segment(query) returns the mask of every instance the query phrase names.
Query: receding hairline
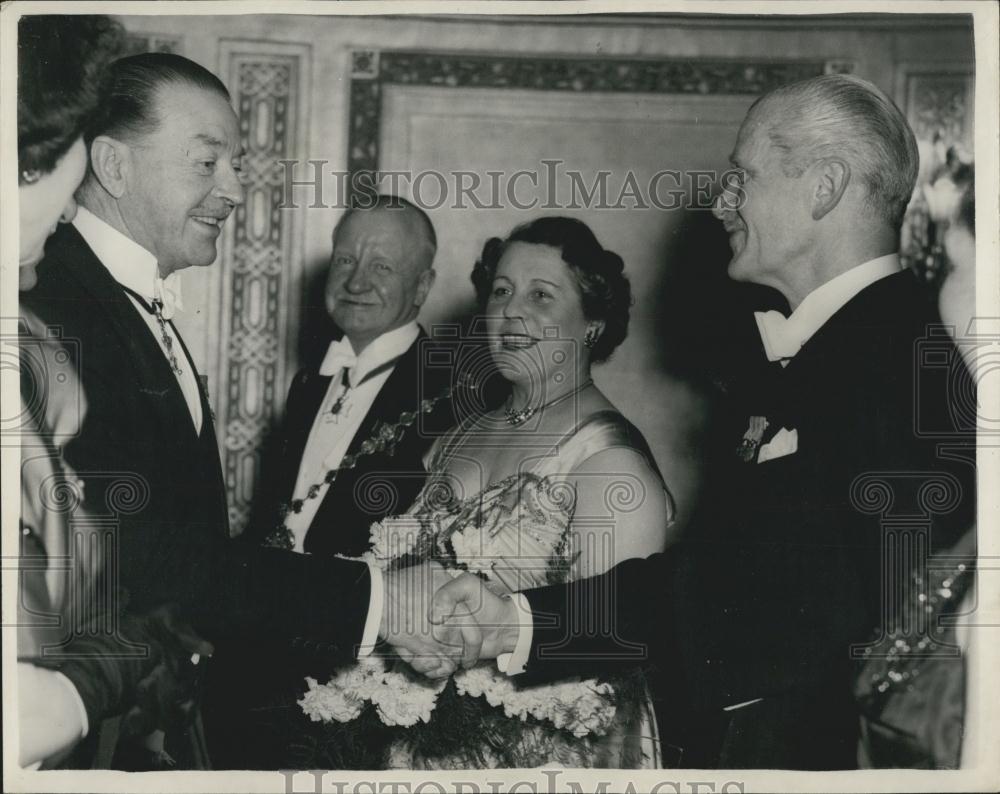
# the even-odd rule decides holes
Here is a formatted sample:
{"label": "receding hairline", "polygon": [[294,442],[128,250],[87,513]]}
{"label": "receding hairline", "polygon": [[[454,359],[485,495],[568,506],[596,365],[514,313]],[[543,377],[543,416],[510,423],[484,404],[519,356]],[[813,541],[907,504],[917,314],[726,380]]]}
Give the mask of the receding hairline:
{"label": "receding hairline", "polygon": [[422,270],[428,270],[432,268],[437,249],[436,235],[430,220],[423,211],[410,202],[399,200],[395,206],[390,203],[382,203],[372,207],[361,208],[349,207],[334,226],[331,237],[331,242],[335,245],[339,233],[346,223],[353,217],[369,216],[375,213],[406,213],[394,217],[406,217],[409,223],[416,226],[418,234],[428,253]]}

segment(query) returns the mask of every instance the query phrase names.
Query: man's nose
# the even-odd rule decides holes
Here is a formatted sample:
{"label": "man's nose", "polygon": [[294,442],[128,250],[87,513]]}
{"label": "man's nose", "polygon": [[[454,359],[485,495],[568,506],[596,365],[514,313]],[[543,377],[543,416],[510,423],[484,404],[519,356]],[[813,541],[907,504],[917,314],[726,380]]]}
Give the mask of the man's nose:
{"label": "man's nose", "polygon": [[368,276],[368,270],[360,261],[354,264],[349,276],[345,282],[346,291],[356,294],[367,292],[370,288],[370,280]]}
{"label": "man's nose", "polygon": [[70,197],[67,202],[60,217],[60,221],[64,223],[69,223],[74,219],[78,208],[74,198]]}
{"label": "man's nose", "polygon": [[718,219],[724,221],[729,215],[735,211],[738,203],[738,194],[734,186],[734,180],[732,176],[724,175],[722,181],[722,189],[712,206],[712,214]]}
{"label": "man's nose", "polygon": [[244,188],[238,174],[235,169],[230,166],[221,168],[217,171],[218,179],[213,194],[234,206],[240,205],[244,203]]}

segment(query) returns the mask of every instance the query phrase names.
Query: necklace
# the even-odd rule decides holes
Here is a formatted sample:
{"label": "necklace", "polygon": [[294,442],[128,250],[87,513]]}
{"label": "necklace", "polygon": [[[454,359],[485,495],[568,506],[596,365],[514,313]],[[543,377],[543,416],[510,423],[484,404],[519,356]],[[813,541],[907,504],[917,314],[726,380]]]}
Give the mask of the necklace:
{"label": "necklace", "polygon": [[536,407],[529,406],[516,410],[513,409],[510,404],[512,397],[508,399],[507,404],[504,409],[507,423],[514,426],[522,424],[540,411],[558,404],[577,394],[592,384],[593,380],[588,377],[583,383],[571,391],[545,403]]}
{"label": "necklace", "polygon": [[332,486],[341,472],[355,468],[361,458],[383,452],[392,455],[396,446],[402,439],[408,428],[412,426],[420,415],[431,413],[440,402],[451,398],[454,390],[449,386],[436,396],[423,400],[415,410],[404,410],[395,423],[376,422],[371,437],[363,441],[353,454],[345,454],[338,467],[327,470],[321,480],[309,486],[303,498],[294,498],[281,504],[278,509],[278,523],[263,540],[263,545],[288,550],[295,549],[295,536],[286,524],[287,515],[301,513],[307,501],[319,498],[321,493],[325,495],[324,486]]}
{"label": "necklace", "polygon": [[179,366],[177,357],[173,349],[173,340],[167,330],[167,321],[163,314],[164,303],[160,298],[154,298],[151,304],[140,294],[128,287],[121,285],[125,292],[132,296],[146,311],[154,316],[160,329],[162,346],[172,371],[179,377],[183,374],[183,370]]}
{"label": "necklace", "polygon": [[161,331],[161,339],[169,361],[172,370],[178,376],[182,375],[182,371],[178,363],[177,358],[173,350],[173,341],[167,331],[166,325],[166,321],[163,315],[163,302],[159,299],[154,299],[152,303],[153,312]]}
{"label": "necklace", "polygon": [[350,408],[350,402],[344,403],[349,400],[350,392],[372,379],[384,373],[393,368],[402,356],[401,354],[382,364],[369,372],[356,384],[350,382],[349,367],[345,366],[342,369],[340,393],[326,414],[326,420],[336,423],[342,416],[346,417]]}

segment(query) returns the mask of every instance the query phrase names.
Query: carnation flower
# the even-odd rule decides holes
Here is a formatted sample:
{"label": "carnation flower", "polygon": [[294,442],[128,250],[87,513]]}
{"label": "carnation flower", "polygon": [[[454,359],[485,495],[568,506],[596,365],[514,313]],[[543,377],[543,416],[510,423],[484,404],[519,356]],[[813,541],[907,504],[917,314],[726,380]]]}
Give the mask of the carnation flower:
{"label": "carnation flower", "polygon": [[385,725],[413,726],[419,721],[428,722],[436,705],[438,695],[447,683],[446,679],[439,682],[423,680],[415,680],[401,673],[389,672],[383,677],[383,685],[372,693],[371,700],[376,707],[381,720]]}
{"label": "carnation flower", "polygon": [[404,556],[412,551],[417,545],[421,531],[421,525],[420,520],[411,516],[390,516],[380,521],[374,522],[370,528],[370,551],[379,567],[385,570],[392,561]]}
{"label": "carnation flower", "polygon": [[331,683],[320,685],[315,679],[308,677],[306,679],[309,689],[298,703],[304,712],[314,722],[329,722],[333,721],[342,722],[348,722],[354,719],[360,714],[364,704],[362,700]]}
{"label": "carnation flower", "polygon": [[382,686],[382,680],[386,670],[386,664],[381,657],[371,655],[360,659],[357,663],[341,669],[331,681],[352,695],[363,701],[371,698],[372,693]]}
{"label": "carnation flower", "polygon": [[327,684],[320,685],[312,678],[306,678],[309,689],[299,704],[312,721],[329,721],[348,722],[358,717],[367,702],[373,703],[382,722],[387,725],[412,726],[419,721],[428,722],[436,705],[437,697],[447,684],[447,679],[435,682],[388,670],[382,658],[369,656],[337,672]]}
{"label": "carnation flower", "polygon": [[614,691],[610,684],[589,680],[574,679],[553,684],[523,689],[516,687],[508,676],[498,673],[489,665],[480,665],[455,675],[455,684],[459,694],[470,696],[483,696],[493,707],[502,707],[506,716],[526,721],[528,714],[539,720],[545,720],[580,737],[590,734],[605,735],[614,718],[617,709],[612,700]]}
{"label": "carnation flower", "polygon": [[450,537],[451,544],[454,551],[456,562],[463,564],[473,573],[480,572],[489,575],[493,568],[493,564],[497,556],[494,549],[490,549],[490,539],[482,530],[471,523],[461,530],[453,532]]}

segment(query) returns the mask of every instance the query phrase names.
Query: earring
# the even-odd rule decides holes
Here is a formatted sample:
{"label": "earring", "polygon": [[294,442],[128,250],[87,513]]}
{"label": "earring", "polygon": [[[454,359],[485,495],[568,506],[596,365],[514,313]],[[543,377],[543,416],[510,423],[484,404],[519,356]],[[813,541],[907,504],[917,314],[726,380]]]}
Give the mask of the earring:
{"label": "earring", "polygon": [[21,182],[25,184],[33,184],[39,181],[41,177],[41,172],[37,169],[26,169],[21,172]]}
{"label": "earring", "polygon": [[587,348],[593,348],[596,343],[598,336],[597,331],[593,328],[589,328],[585,335],[584,339],[584,343]]}

